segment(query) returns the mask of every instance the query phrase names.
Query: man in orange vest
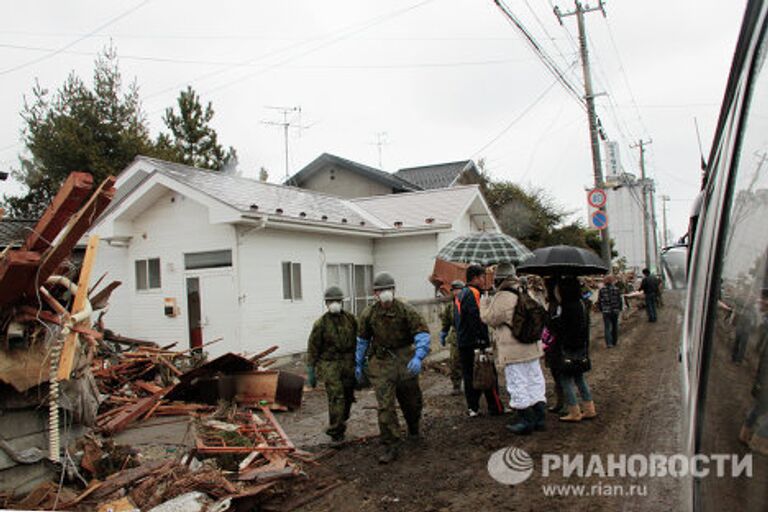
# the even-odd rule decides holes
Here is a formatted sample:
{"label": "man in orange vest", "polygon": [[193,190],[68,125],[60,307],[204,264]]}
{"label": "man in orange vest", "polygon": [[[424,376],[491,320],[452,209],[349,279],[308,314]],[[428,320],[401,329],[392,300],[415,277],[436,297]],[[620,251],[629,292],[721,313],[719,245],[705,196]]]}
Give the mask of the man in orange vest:
{"label": "man in orange vest", "polygon": [[485,395],[489,413],[493,415],[503,414],[503,406],[500,399],[497,384],[486,390],[478,391],[473,386],[475,350],[485,349],[490,347],[489,335],[487,326],[481,322],[479,309],[481,290],[485,288],[485,269],[477,265],[472,265],[467,268],[466,275],[467,286],[456,296],[454,316],[456,320],[457,340],[469,417],[477,417],[479,413],[480,396]]}

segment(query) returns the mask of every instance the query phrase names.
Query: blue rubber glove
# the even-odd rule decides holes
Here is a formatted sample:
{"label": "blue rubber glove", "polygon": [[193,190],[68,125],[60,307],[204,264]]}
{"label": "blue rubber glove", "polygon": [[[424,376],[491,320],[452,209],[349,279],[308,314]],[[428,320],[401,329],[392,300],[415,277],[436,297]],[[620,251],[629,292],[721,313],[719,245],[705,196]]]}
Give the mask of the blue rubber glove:
{"label": "blue rubber glove", "polygon": [[408,371],[413,375],[417,375],[421,372],[422,366],[422,360],[428,355],[430,348],[430,336],[428,332],[419,332],[414,337],[415,348],[416,347],[414,356],[409,362],[407,366]]}
{"label": "blue rubber glove", "polygon": [[316,376],[315,367],[310,365],[308,365],[306,369],[307,371],[307,382],[310,387],[315,388],[317,385],[317,380]]}
{"label": "blue rubber glove", "polygon": [[448,334],[447,332],[443,331],[442,330],[439,334],[439,338],[441,346],[444,347],[446,346],[446,341]]}
{"label": "blue rubber glove", "polygon": [[365,358],[368,348],[370,341],[360,337],[357,337],[357,342],[355,356],[355,377],[358,382],[363,382],[363,373]]}

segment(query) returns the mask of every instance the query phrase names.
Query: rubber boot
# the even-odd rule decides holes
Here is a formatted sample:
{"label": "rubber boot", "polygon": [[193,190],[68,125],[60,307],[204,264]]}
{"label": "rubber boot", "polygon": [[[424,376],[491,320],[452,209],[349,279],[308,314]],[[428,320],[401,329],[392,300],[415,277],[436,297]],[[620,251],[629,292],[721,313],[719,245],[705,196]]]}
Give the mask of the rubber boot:
{"label": "rubber boot", "polygon": [[595,408],[594,401],[586,401],[582,403],[582,419],[594,419],[597,415]]}
{"label": "rubber boot", "polygon": [[529,435],[533,432],[535,423],[535,413],[532,406],[518,411],[517,421],[506,425],[507,430],[517,435]]}
{"label": "rubber boot", "polygon": [[748,446],[754,434],[754,430],[746,425],[742,425],[739,435],[739,441],[744,444]]}
{"label": "rubber boot", "polygon": [[578,405],[574,405],[572,406],[568,406],[568,414],[560,417],[560,421],[569,422],[578,422],[582,420],[582,414],[580,409]]}
{"label": "rubber boot", "polygon": [[534,414],[535,418],[534,425],[534,429],[537,431],[542,431],[546,430],[546,424],[545,420],[546,414],[545,412],[546,408],[546,403],[542,401],[543,402],[537,402],[533,407]]}
{"label": "rubber boot", "polygon": [[768,457],[768,437],[764,436],[759,433],[755,433],[752,437],[749,443],[749,446],[752,451],[763,455]]}
{"label": "rubber boot", "polygon": [[397,445],[387,445],[384,452],[379,458],[378,461],[381,464],[387,464],[394,461],[398,458],[399,452]]}

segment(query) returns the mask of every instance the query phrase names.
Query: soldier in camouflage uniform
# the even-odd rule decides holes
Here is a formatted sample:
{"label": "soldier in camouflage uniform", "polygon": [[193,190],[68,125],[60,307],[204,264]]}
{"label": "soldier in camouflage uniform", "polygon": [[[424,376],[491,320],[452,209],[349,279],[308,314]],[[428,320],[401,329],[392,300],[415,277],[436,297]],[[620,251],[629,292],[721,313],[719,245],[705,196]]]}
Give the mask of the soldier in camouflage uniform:
{"label": "soldier in camouflage uniform", "polygon": [[363,370],[366,354],[370,351],[369,372],[375,391],[378,404],[378,420],[381,438],[386,450],[379,459],[379,463],[387,463],[397,458],[401,437],[396,407],[396,400],[400,406],[407,424],[409,439],[419,439],[419,425],[422,409],[422,396],[418,378],[423,360],[429,352],[430,338],[427,326],[421,315],[410,306],[394,298],[395,281],[390,274],[383,272],[376,276],[373,283],[376,302],[366,308],[360,317],[355,360],[355,375],[358,380],[363,379]]}
{"label": "soldier in camouflage uniform", "polygon": [[311,387],[316,387],[318,376],[324,383],[328,401],[329,423],[326,433],[335,444],[343,440],[354,397],[355,375],[355,357],[357,322],[354,316],[342,309],[343,293],[338,286],[330,286],[325,293],[325,300],[328,311],[314,323],[308,342],[307,368],[308,382]]}
{"label": "soldier in camouflage uniform", "polygon": [[[440,344],[444,347],[448,344],[450,351],[449,365],[450,373],[450,377],[453,387],[452,395],[457,395],[461,394],[462,372],[457,343],[455,318],[454,311],[454,301],[449,302],[440,315],[441,321]],[[459,280],[451,282],[452,296],[452,300],[464,288],[465,284]]]}

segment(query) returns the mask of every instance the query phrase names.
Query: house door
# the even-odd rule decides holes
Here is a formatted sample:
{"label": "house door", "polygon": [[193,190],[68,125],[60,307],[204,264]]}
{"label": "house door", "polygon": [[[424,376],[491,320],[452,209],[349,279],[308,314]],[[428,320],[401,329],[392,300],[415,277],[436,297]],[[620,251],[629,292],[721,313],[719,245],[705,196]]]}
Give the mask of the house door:
{"label": "house door", "polygon": [[218,354],[230,351],[239,351],[239,347],[235,338],[238,314],[236,291],[232,272],[218,272],[212,273],[202,272],[198,274],[187,274],[186,280],[187,288],[187,303],[190,347],[194,348],[218,338],[224,339],[212,346],[209,352]]}

